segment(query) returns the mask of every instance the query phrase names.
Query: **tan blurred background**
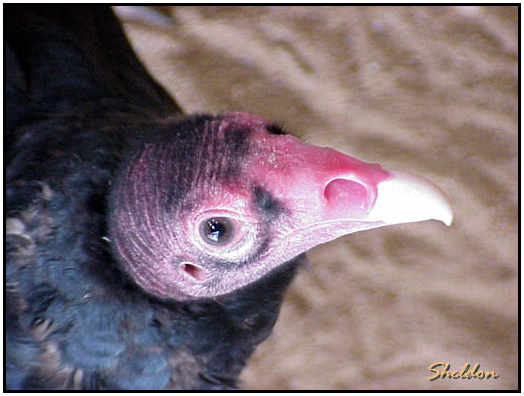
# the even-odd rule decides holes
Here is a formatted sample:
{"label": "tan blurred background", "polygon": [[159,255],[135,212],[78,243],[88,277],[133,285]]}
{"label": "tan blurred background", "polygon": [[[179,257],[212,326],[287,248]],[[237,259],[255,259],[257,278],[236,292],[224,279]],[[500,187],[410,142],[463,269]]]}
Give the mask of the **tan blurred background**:
{"label": "tan blurred background", "polygon": [[[353,7],[209,7],[189,6],[148,9],[117,7],[129,35],[148,68],[188,112],[249,111],[280,122],[310,143],[331,146],[370,162],[379,162],[386,168],[413,172],[431,179],[448,193],[456,216],[450,229],[435,221],[396,226],[354,234],[315,249],[309,255],[313,268],[300,273],[289,292],[273,335],[259,347],[241,378],[245,389],[513,389],[517,388],[517,204],[517,139],[518,7],[465,7]],[[452,369],[461,369],[465,362],[478,363],[482,369],[495,370],[499,379],[450,379],[430,381],[429,364],[439,361],[450,362]]]}

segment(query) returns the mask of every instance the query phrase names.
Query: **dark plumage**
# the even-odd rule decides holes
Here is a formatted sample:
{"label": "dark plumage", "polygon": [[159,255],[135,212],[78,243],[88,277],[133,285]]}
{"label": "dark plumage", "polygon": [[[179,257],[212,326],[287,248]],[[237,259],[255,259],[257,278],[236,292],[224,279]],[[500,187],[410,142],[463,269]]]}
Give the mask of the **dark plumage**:
{"label": "dark plumage", "polygon": [[[339,220],[338,193],[354,187],[340,176],[332,184],[333,173],[354,171],[368,190],[366,207],[371,214],[378,184],[391,177],[388,172],[335,152],[305,145],[284,134],[281,128],[256,116],[241,114],[183,116],[177,104],[152,80],[136,58],[109,7],[51,7],[7,5],[5,11],[7,92],[5,141],[6,149],[6,388],[11,389],[106,389],[231,388],[253,349],[269,335],[278,315],[283,295],[307,249],[347,233],[386,224],[364,218]],[[309,197],[316,184],[305,179],[303,191],[285,178],[297,179],[297,161],[304,161],[323,182],[318,200]]]}

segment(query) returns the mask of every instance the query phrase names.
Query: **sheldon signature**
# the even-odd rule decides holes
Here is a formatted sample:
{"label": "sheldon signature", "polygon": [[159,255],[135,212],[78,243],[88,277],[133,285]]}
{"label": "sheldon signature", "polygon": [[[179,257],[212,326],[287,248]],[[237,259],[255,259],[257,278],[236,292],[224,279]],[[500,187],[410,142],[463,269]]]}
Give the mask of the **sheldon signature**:
{"label": "sheldon signature", "polygon": [[428,366],[429,371],[435,374],[429,378],[429,381],[434,381],[440,379],[481,379],[497,379],[499,376],[494,369],[489,370],[480,368],[480,364],[476,362],[473,366],[467,361],[460,370],[452,370],[449,362],[438,361],[433,363]]}

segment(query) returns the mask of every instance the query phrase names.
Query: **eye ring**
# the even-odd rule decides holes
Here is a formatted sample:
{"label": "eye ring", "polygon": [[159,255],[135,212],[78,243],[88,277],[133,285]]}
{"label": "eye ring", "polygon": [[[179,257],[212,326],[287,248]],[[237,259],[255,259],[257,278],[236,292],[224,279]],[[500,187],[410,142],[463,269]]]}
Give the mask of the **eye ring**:
{"label": "eye ring", "polygon": [[213,245],[218,246],[222,246],[226,244],[232,240],[234,236],[235,232],[235,228],[234,224],[232,220],[226,217],[212,217],[201,222],[199,229],[201,238],[207,243]]}

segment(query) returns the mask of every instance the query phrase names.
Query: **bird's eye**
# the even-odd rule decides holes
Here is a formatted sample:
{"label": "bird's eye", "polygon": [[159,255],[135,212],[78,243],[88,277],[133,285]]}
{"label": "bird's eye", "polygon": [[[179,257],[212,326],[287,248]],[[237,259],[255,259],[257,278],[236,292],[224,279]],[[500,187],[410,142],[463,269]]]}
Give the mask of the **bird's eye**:
{"label": "bird's eye", "polygon": [[234,234],[234,227],[233,222],[229,219],[225,217],[218,217],[205,220],[201,223],[200,229],[200,233],[204,241],[211,244],[216,245],[222,245],[230,241]]}

